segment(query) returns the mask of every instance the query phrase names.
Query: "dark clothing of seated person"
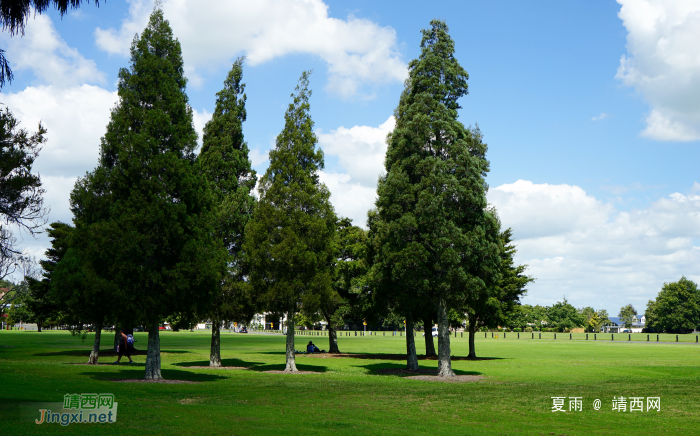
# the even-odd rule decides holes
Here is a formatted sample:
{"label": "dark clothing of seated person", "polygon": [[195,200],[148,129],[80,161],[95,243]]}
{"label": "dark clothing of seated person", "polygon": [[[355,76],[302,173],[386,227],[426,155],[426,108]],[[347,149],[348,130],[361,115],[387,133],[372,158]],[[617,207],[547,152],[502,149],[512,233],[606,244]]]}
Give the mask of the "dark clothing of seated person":
{"label": "dark clothing of seated person", "polygon": [[315,349],[317,350],[317,349],[311,341],[310,341],[308,345],[307,346],[306,352],[309,353],[314,353]]}

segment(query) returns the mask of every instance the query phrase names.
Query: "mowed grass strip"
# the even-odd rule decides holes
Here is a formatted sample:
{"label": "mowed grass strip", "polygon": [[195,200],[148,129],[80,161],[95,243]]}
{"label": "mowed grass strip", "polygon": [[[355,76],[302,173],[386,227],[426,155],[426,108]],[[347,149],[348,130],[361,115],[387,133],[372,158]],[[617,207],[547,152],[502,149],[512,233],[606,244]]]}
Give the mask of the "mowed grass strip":
{"label": "mowed grass strip", "polygon": [[[441,383],[407,379],[401,376],[376,374],[378,369],[405,368],[405,361],[395,356],[406,352],[404,336],[339,336],[340,351],[359,356],[338,358],[298,355],[298,369],[316,373],[307,375],[270,374],[264,371],[284,369],[284,336],[276,335],[222,333],[222,356],[225,365],[249,368],[225,370],[188,368],[208,365],[210,332],[161,332],[163,375],[167,378],[199,382],[194,384],[115,383],[111,379],[142,378],[145,356],[134,356],[135,365],[110,365],[116,357],[104,355],[99,366],[85,366],[93,338],[89,335],[84,342],[64,331],[29,332],[1,331],[0,336],[0,434],[136,434],[141,435],[182,434],[267,435],[328,434],[353,435],[384,434],[388,435],[521,434],[561,434],[662,433],[699,434],[700,420],[697,404],[700,389],[699,346],[692,342],[647,342],[510,339],[477,338],[478,361],[456,360],[452,364],[458,374],[482,375],[481,381],[466,383]],[[38,425],[19,421],[19,402],[61,402],[65,393],[113,393],[120,407],[116,424]],[[612,399],[616,397],[661,397],[661,412],[642,412],[612,412]],[[297,349],[303,349],[310,339],[321,348],[328,348],[327,337],[297,336]],[[452,339],[453,356],[465,356],[469,348],[465,337]],[[568,397],[583,397],[583,412],[568,412]],[[552,396],[567,397],[563,413],[552,413]],[[136,333],[136,348],[145,349],[147,333]],[[419,360],[421,368],[437,368],[436,360]],[[112,336],[104,332],[102,349],[107,349]],[[423,351],[423,337],[416,337],[419,354]],[[594,411],[593,400],[601,399],[602,409]]]}

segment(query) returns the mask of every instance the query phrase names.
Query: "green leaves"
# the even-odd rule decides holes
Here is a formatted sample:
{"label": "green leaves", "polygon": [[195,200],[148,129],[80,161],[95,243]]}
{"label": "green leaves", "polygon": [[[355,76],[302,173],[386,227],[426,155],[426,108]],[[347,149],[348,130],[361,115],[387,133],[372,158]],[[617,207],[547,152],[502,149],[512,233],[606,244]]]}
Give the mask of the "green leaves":
{"label": "green leaves", "polygon": [[330,192],[319,180],[318,171],[324,167],[322,150],[316,148],[317,139],[313,131],[313,122],[309,114],[309,72],[303,72],[292,101],[285,114],[285,127],[277,137],[275,149],[270,152],[270,166],[260,181],[259,192],[260,198],[251,221],[246,228],[245,250],[250,266],[250,279],[258,299],[267,310],[283,312],[317,308],[321,299],[321,294],[331,292],[331,266],[334,259],[333,235],[335,230],[335,214],[330,202]]}
{"label": "green leaves", "polygon": [[173,313],[189,313],[206,306],[221,280],[226,261],[224,248],[214,237],[214,221],[212,211],[216,199],[195,162],[196,134],[185,88],[186,83],[180,46],[161,10],[156,8],[150,16],[148,27],[132,42],[130,69],[120,69],[118,89],[119,102],[112,112],[111,119],[101,143],[100,166],[77,183],[72,198],[77,230],[81,235],[81,248],[99,276],[115,284],[122,294],[120,312],[150,325]]}

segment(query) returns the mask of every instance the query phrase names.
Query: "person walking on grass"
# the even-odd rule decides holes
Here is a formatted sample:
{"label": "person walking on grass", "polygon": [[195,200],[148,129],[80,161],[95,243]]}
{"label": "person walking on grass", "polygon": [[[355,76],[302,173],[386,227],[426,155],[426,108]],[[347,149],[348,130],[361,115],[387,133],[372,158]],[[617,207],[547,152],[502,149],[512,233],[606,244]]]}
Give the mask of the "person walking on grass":
{"label": "person walking on grass", "polygon": [[118,359],[113,363],[119,364],[123,354],[129,359],[129,363],[133,363],[130,354],[130,350],[128,342],[128,337],[122,329],[121,336],[118,347]]}

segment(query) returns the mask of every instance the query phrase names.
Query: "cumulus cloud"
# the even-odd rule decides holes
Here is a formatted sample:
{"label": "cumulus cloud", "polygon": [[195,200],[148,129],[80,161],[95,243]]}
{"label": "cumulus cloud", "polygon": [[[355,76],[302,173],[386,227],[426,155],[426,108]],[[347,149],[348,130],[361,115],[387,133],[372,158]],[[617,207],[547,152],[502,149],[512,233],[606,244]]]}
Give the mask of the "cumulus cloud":
{"label": "cumulus cloud", "polygon": [[322,172],[321,179],[328,187],[332,194],[331,201],[339,215],[351,218],[354,224],[363,227],[366,223],[367,211],[374,207],[377,181],[380,175],[384,173],[384,159],[387,147],[386,142],[386,137],[393,129],[395,125],[395,118],[391,115],[385,122],[376,127],[368,126],[355,126],[348,128],[342,126],[325,134],[320,128],[316,133],[321,147],[326,155],[337,157],[339,165],[346,173],[332,172]]}
{"label": "cumulus cloud", "polygon": [[390,116],[386,121],[377,127],[367,126],[355,126],[350,128],[340,127],[325,134],[321,129],[316,132],[321,147],[327,156],[337,156],[339,164],[345,169],[353,182],[368,187],[375,187],[379,176],[384,172],[384,159],[387,147],[386,142],[386,135],[394,130],[395,122],[394,116]]}
{"label": "cumulus cloud", "polygon": [[7,58],[11,60],[14,72],[31,71],[39,83],[62,87],[66,87],[89,83],[96,84],[101,84],[105,82],[105,76],[103,72],[99,71],[94,61],[86,59],[74,48],[68,46],[66,42],[59,36],[50,18],[45,15],[38,15],[27,22],[24,36],[11,38],[8,32],[0,33],[0,43],[6,47]]}
{"label": "cumulus cloud", "polygon": [[497,209],[505,227],[513,227],[518,247],[517,262],[529,265],[529,273],[538,279],[531,287],[527,301],[534,304],[550,304],[566,296],[569,301],[578,306],[589,305],[615,312],[625,304],[632,303],[638,309],[644,310],[647,300],[655,298],[663,283],[679,279],[682,275],[698,281],[697,265],[700,260],[700,247],[695,247],[693,241],[700,236],[700,195],[675,193],[666,198],[659,199],[645,209],[622,211],[589,195],[578,186],[539,184],[521,180],[508,184],[490,189],[488,199]]}
{"label": "cumulus cloud", "polygon": [[84,85],[63,89],[51,85],[47,86],[28,87],[18,93],[0,94],[2,100],[27,129],[34,130],[40,121],[47,130],[47,140],[34,167],[43,175],[60,176],[77,176],[95,167],[99,151],[100,139],[104,134],[109,120],[110,110],[117,102],[117,94],[93,85]]}
{"label": "cumulus cloud", "polygon": [[[327,63],[329,76],[327,86],[328,91],[347,97],[361,93],[363,83],[378,84],[405,80],[407,68],[398,51],[395,31],[389,27],[382,27],[369,20],[350,16],[344,20],[329,17],[327,5],[321,0],[261,0],[253,2],[242,1],[188,0],[164,0],[163,9],[182,45],[184,59],[191,67],[190,74],[196,74],[197,69],[226,64],[239,54],[245,54],[249,63],[255,65],[290,54],[309,54],[318,56]],[[141,32],[147,23],[152,4],[149,0],[130,0],[129,17],[124,20],[120,29],[96,29],[95,36],[98,47],[110,53],[126,55],[135,33]]]}
{"label": "cumulus cloud", "polygon": [[673,141],[694,141],[700,139],[700,46],[697,42],[700,38],[700,2],[667,0],[617,0],[622,6],[618,14],[627,30],[627,54],[622,56],[616,77],[626,85],[633,87],[643,95],[651,106],[651,111],[646,120],[647,126],[642,135],[656,140]]}

